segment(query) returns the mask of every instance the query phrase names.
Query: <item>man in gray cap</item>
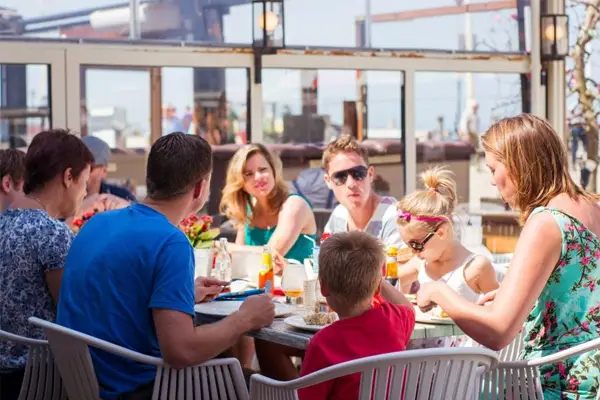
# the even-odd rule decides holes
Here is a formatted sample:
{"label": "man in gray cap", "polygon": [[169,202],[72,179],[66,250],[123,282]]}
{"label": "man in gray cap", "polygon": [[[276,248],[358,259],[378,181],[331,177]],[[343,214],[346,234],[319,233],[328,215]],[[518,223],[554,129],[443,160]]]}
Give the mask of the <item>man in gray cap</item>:
{"label": "man in gray cap", "polygon": [[83,136],[82,139],[93,155],[95,161],[92,167],[87,184],[87,195],[88,197],[100,194],[109,194],[130,202],[136,202],[136,198],[129,190],[115,185],[107,184],[104,180],[107,174],[107,169],[111,152],[108,144],[99,138],[92,136]]}

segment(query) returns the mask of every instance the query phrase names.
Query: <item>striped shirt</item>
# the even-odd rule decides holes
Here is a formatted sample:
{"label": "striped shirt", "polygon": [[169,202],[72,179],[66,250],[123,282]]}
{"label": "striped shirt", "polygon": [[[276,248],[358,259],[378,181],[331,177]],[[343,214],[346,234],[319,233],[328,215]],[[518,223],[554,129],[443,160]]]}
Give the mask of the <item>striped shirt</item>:
{"label": "striped shirt", "polygon": [[[397,202],[395,198],[386,196],[381,198],[379,203],[364,231],[380,239],[384,244],[386,248],[389,246],[401,247],[403,243],[401,239],[397,228],[396,217],[397,212],[396,208]],[[349,216],[348,211],[345,207],[339,204],[333,211],[324,229],[325,233],[335,233],[348,231],[348,220]]]}

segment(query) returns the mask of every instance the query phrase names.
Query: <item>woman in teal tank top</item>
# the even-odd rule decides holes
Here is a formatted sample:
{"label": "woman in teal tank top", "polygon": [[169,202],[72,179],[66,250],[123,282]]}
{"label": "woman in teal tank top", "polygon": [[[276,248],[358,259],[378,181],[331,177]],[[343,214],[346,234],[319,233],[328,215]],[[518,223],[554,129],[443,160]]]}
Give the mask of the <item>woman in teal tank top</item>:
{"label": "woman in teal tank top", "polygon": [[[485,306],[471,304],[456,294],[445,283],[423,284],[418,293],[418,304],[423,309],[437,303],[463,331],[477,342],[494,350],[500,350],[510,344],[521,330],[524,334],[522,358],[536,360],[591,341],[600,337],[600,291],[596,288],[600,283],[600,209],[598,196],[579,188],[570,176],[566,146],[548,122],[532,115],[524,114],[502,120],[491,126],[482,138],[486,163],[492,174],[492,180],[505,201],[518,211],[523,228],[507,273],[499,289],[488,294],[479,302]],[[545,400],[563,400],[596,399],[599,392],[600,351],[595,350],[540,367],[539,381]],[[523,382],[523,376],[512,375],[509,379]],[[535,382],[526,382],[531,389]]]}
{"label": "woman in teal tank top", "polygon": [[312,255],[317,227],[311,204],[302,196],[290,194],[287,185],[282,178],[281,160],[261,144],[252,144],[239,149],[232,158],[228,167],[226,182],[223,192],[220,208],[236,226],[238,230],[236,244],[262,247],[268,245],[275,256],[275,274],[281,274],[283,263],[280,256],[302,262]]}

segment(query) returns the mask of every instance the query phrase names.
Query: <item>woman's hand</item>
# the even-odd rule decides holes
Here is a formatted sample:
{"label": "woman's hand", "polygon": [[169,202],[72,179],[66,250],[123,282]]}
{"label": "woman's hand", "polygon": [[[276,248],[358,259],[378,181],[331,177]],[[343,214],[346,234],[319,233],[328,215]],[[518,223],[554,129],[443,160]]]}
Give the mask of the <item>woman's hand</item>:
{"label": "woman's hand", "polygon": [[476,304],[479,305],[490,305],[494,300],[499,289],[495,289],[495,290],[489,292],[484,294],[484,295],[479,298]]}
{"label": "woman's hand", "polygon": [[437,304],[433,302],[432,298],[435,292],[439,291],[439,286],[443,284],[439,282],[429,282],[421,285],[417,294],[417,304],[421,311],[425,312],[429,311],[434,308]]}
{"label": "woman's hand", "polygon": [[102,204],[103,202],[103,210],[106,211],[117,209],[124,208],[130,205],[131,204],[127,201],[117,196],[111,194],[107,194],[103,199]]}
{"label": "woman's hand", "polygon": [[195,299],[196,303],[207,302],[214,300],[223,290],[225,286],[226,286],[230,283],[211,278],[203,277],[198,277],[195,281]]}
{"label": "woman's hand", "polygon": [[287,264],[287,261],[284,256],[283,256],[278,252],[276,250],[272,250],[272,254],[273,270],[274,274],[278,276],[282,276],[283,272],[283,270]]}

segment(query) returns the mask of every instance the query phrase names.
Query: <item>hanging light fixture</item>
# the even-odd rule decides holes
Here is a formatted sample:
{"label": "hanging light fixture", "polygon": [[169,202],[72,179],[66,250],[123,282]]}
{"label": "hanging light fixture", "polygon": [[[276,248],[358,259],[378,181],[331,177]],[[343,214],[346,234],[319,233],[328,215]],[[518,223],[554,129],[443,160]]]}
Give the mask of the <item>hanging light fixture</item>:
{"label": "hanging light fixture", "polygon": [[568,27],[568,16],[565,14],[547,14],[541,16],[541,59],[544,61],[551,61],[564,60],[569,52]]}

